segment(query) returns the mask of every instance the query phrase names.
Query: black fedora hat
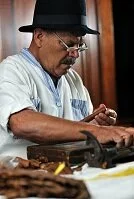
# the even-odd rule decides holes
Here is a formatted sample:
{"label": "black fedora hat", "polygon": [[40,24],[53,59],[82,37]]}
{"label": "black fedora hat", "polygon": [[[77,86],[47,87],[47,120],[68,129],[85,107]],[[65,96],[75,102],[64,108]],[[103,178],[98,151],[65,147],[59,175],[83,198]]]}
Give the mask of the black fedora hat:
{"label": "black fedora hat", "polygon": [[78,32],[82,35],[89,34],[99,34],[99,32],[95,30],[90,29],[87,25],[86,18],[86,7],[85,0],[37,0],[35,6],[33,21],[32,25],[23,26],[19,28],[20,33],[21,32],[32,32],[36,28],[41,28],[49,30],[58,30]]}

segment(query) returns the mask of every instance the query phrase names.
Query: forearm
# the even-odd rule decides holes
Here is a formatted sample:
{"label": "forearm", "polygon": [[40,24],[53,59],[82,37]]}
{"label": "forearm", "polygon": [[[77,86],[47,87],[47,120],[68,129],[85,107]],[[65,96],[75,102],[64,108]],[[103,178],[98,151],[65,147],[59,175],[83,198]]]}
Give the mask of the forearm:
{"label": "forearm", "polygon": [[81,130],[89,130],[91,125],[87,124],[83,122],[76,122],[59,118],[51,116],[42,113],[36,112],[31,111],[33,110],[24,110],[20,112],[15,114],[14,114],[10,117],[9,124],[10,128],[15,135],[19,137],[21,137],[25,139],[30,140],[37,143],[53,143],[80,140],[84,140],[85,136],[80,133]]}
{"label": "forearm", "polygon": [[36,143],[42,143],[46,144],[57,143],[73,141],[84,140],[87,138],[82,134],[79,132],[83,130],[88,131],[94,135],[98,140],[101,143],[107,143],[112,141],[116,142],[118,147],[123,146],[123,145],[127,146],[131,145],[133,141],[134,129],[134,128],[130,129],[131,130],[125,128],[119,127],[115,127],[111,126],[109,127],[96,125],[92,125],[88,123],[84,122],[77,122],[63,119],[51,116],[42,113],[31,111],[33,110],[23,110],[23,111],[16,113],[12,115],[11,116],[9,120],[9,127],[16,136],[24,139],[32,141]]}

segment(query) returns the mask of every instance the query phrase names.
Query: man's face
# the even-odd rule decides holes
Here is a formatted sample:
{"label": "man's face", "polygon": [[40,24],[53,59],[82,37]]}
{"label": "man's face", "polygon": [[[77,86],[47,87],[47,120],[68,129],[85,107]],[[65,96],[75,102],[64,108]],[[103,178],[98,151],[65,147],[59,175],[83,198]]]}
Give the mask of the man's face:
{"label": "man's face", "polygon": [[[46,34],[44,31],[44,35],[42,39],[42,45],[39,51],[38,55],[39,61],[43,68],[56,77],[59,77],[67,73],[68,69],[74,64],[76,60],[79,56],[79,53],[77,48],[80,43],[81,42],[81,38],[73,35],[70,33],[52,33]],[[66,45],[69,47],[74,47],[77,49],[72,50],[68,52],[67,49],[67,47],[65,45]]]}

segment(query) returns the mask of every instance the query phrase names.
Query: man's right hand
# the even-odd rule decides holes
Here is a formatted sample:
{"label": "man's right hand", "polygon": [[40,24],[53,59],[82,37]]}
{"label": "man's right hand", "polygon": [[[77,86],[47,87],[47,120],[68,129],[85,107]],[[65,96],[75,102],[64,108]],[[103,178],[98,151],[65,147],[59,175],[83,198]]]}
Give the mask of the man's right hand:
{"label": "man's right hand", "polygon": [[126,127],[112,126],[95,126],[96,128],[98,127],[98,132],[96,129],[95,132],[93,134],[95,135],[99,142],[103,144],[111,142],[115,142],[117,147],[120,148],[118,147],[123,147],[123,146],[127,147],[133,144],[134,140],[134,136],[133,138],[134,132],[134,128],[131,128],[131,134],[129,131],[128,132]]}

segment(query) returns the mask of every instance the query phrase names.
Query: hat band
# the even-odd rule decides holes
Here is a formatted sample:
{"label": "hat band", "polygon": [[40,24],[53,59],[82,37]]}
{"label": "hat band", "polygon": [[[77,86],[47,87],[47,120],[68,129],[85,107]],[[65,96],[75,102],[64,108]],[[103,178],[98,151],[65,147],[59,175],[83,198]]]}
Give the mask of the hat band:
{"label": "hat band", "polygon": [[66,25],[64,24],[72,25],[76,24],[81,25],[87,25],[87,17],[83,15],[79,16],[80,15],[36,15],[34,16],[33,25],[44,25],[42,24],[46,25],[57,24],[61,24]]}

